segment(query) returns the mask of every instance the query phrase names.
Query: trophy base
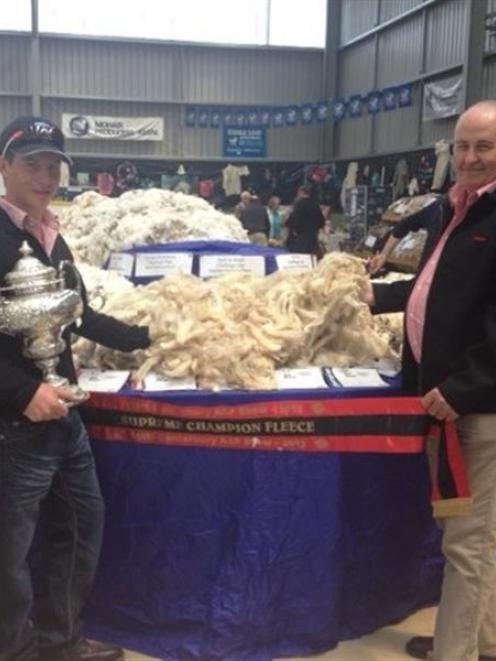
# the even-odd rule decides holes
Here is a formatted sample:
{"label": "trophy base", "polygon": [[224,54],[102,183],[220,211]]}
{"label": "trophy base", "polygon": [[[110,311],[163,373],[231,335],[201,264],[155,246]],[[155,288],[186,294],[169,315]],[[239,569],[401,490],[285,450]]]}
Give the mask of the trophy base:
{"label": "trophy base", "polygon": [[64,404],[70,408],[76,406],[90,398],[90,394],[84,390],[77,384],[72,384],[65,378],[56,374],[48,374],[44,380],[46,382],[55,387],[62,387],[71,392],[71,393],[75,399],[74,401],[64,401]]}

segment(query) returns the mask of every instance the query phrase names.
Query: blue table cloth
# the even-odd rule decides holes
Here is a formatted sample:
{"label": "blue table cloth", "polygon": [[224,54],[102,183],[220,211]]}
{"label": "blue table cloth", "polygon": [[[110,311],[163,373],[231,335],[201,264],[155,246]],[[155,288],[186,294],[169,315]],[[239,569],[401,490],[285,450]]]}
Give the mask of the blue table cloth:
{"label": "blue table cloth", "polygon": [[[158,446],[128,442],[108,442],[94,438],[93,445],[107,511],[106,531],[97,579],[86,610],[87,633],[169,660],[262,660],[280,656],[314,654],[334,647],[341,640],[358,637],[399,619],[438,598],[442,568],[438,530],[431,516],[428,472],[424,455],[317,453]],[[171,393],[161,395],[168,401],[198,400],[202,393]],[[230,396],[256,402],[261,393],[235,393]],[[206,404],[224,395],[203,393]],[[329,398],[329,391],[314,395]]]}

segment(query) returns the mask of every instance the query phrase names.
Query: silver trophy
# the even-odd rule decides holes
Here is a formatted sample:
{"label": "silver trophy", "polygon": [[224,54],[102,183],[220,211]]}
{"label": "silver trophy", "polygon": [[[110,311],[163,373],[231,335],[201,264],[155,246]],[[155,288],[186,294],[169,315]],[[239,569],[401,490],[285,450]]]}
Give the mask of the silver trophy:
{"label": "silver trophy", "polygon": [[[66,378],[57,374],[56,369],[60,355],[66,347],[66,343],[62,336],[63,330],[81,316],[83,309],[81,294],[81,280],[78,272],[70,261],[60,262],[58,273],[53,267],[45,265],[32,255],[32,250],[25,240],[19,251],[21,256],[12,270],[5,277],[6,286],[0,288],[0,331],[12,335],[23,335],[23,356],[33,360],[43,374],[43,381],[57,387],[62,386],[70,390],[77,399],[76,404],[87,399],[89,395],[77,385],[70,384]],[[66,286],[66,273],[71,271],[75,284],[75,289]]]}

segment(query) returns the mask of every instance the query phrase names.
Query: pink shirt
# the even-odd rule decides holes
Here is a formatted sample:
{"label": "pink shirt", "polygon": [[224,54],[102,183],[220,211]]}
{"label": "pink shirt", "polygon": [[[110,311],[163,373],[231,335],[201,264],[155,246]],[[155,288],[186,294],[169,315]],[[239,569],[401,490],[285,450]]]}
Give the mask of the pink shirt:
{"label": "pink shirt", "polygon": [[408,301],[406,311],[406,330],[414,358],[420,364],[422,349],[422,342],[425,318],[426,305],[430,289],[439,260],[447,240],[456,227],[461,224],[471,206],[485,193],[496,191],[496,180],[488,184],[471,193],[458,184],[454,185],[449,193],[449,198],[454,210],[454,214],[432,254],[424,266],[416,281]]}
{"label": "pink shirt", "polygon": [[28,232],[37,239],[48,256],[50,256],[58,234],[59,228],[59,223],[56,216],[48,210],[44,213],[41,223],[29,217],[28,213],[7,201],[4,197],[0,197],[0,207],[7,213],[14,225],[20,229]]}

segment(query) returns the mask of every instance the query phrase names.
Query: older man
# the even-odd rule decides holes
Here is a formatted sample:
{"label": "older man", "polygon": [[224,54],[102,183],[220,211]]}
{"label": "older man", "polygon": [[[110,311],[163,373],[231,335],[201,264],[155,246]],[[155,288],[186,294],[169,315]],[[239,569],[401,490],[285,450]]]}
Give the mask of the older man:
{"label": "older man", "polygon": [[433,216],[428,226],[428,239],[418,275],[412,285],[403,282],[390,285],[374,285],[370,301],[374,312],[406,310],[405,320],[406,332],[403,360],[403,382],[406,389],[421,394],[424,408],[438,420],[456,421],[473,497],[472,515],[444,519],[442,548],[446,561],[444,577],[434,637],[416,637],[407,643],[407,651],[416,658],[431,658],[435,661],[469,661],[496,659],[496,101],[484,101],[473,106],[461,115],[455,129],[454,147],[457,181],[443,205],[433,205]]}
{"label": "older man", "polygon": [[[70,390],[43,382],[40,370],[22,354],[22,338],[0,334],[0,661],[116,661],[124,656],[119,648],[82,639],[79,615],[91,587],[98,559],[103,527],[103,505],[88,437],[76,408],[70,408],[74,398]],[[51,122],[41,117],[20,117],[9,124],[0,135],[0,170],[5,181],[6,195],[0,199],[0,283],[18,260],[20,246],[25,240],[42,264],[57,267],[63,259],[72,259],[69,249],[59,233],[57,219],[47,208],[59,184],[61,161],[71,162],[65,151],[63,133]],[[80,325],[71,327],[64,332],[67,344],[58,367],[59,372],[74,383],[76,379],[70,348],[70,333],[74,332],[117,349],[128,351],[149,346],[148,328],[126,325],[110,317],[96,313],[88,306],[84,295],[84,308]],[[40,510],[45,510],[45,555],[40,590],[34,603],[27,558]]]}

